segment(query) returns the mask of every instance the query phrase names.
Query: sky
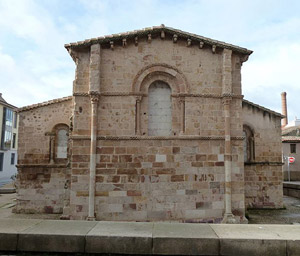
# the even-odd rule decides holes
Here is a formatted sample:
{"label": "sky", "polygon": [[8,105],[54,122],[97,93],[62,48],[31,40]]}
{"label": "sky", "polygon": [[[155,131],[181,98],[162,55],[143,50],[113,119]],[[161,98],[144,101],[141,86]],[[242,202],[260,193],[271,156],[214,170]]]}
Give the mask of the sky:
{"label": "sky", "polygon": [[296,0],[203,0],[85,0],[0,0],[0,91],[6,101],[18,107],[37,103],[56,98],[72,95],[72,84],[75,77],[75,64],[64,47],[64,44],[115,33],[129,31],[162,24],[196,34],[244,47],[254,51],[247,62],[242,65],[242,92],[246,99],[281,113],[281,92],[286,91],[287,97],[289,121],[294,120],[296,116],[300,118],[300,1]]}

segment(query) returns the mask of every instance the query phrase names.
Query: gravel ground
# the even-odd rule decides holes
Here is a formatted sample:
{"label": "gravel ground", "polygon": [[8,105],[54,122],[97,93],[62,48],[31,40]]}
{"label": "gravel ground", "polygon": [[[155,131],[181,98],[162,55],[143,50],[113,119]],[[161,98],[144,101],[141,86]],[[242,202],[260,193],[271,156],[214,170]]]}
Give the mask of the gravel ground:
{"label": "gravel ground", "polygon": [[[300,199],[284,196],[284,203],[285,209],[273,210],[248,210],[247,215],[250,224],[300,224]],[[12,213],[12,209],[16,202],[16,194],[15,193],[11,194],[0,194],[0,218],[9,218],[32,219],[59,219],[61,214],[18,214]]]}

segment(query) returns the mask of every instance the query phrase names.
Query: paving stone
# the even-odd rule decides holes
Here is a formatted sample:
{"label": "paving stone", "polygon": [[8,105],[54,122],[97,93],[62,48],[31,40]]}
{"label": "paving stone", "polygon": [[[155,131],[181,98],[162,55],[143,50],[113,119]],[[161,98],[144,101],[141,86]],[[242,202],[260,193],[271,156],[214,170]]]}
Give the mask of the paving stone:
{"label": "paving stone", "polygon": [[18,233],[27,229],[41,222],[41,220],[31,220],[11,219],[0,219],[0,251],[16,251],[17,247],[18,235]]}
{"label": "paving stone", "polygon": [[191,224],[169,223],[155,223],[153,233],[153,254],[172,255],[218,255],[219,251],[219,243],[218,238],[211,227],[206,224]]}
{"label": "paving stone", "polygon": [[151,254],[152,250],[152,232],[153,224],[151,223],[117,222],[100,222],[86,235],[86,252],[91,253],[99,253],[134,254]]}
{"label": "paving stone", "polygon": [[23,231],[19,235],[18,250],[21,251],[44,252],[84,252],[85,248],[85,236],[98,222],[78,221],[64,221],[46,220],[48,221],[43,221],[34,226]]}

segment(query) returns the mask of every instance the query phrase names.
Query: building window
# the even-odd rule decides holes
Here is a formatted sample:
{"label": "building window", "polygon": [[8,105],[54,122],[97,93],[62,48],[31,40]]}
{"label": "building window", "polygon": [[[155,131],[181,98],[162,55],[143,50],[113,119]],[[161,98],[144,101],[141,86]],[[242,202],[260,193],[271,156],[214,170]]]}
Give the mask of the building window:
{"label": "building window", "polygon": [[290,153],[296,153],[296,144],[290,144]]}
{"label": "building window", "polygon": [[14,112],[14,128],[17,128],[17,114],[18,113]]}
{"label": "building window", "polygon": [[3,117],[2,129],[2,133],[1,148],[4,149],[9,149],[11,148],[12,140],[12,130],[13,112],[11,109],[5,108],[4,107],[3,113],[4,119]]}
{"label": "building window", "polygon": [[254,135],[253,131],[248,126],[244,125],[243,127],[244,145],[244,162],[249,162],[254,161],[255,157],[255,150]]}
{"label": "building window", "polygon": [[16,146],[16,134],[14,133],[13,135],[12,148],[15,148]]}
{"label": "building window", "polygon": [[4,157],[4,153],[0,152],[0,171],[3,171],[3,167]]}
{"label": "building window", "polygon": [[53,132],[54,130],[55,135],[54,140],[54,149],[53,147],[54,153],[54,158],[58,160],[59,159],[67,159],[68,155],[68,144],[69,128],[67,125],[63,124],[59,124],[55,126]]}
{"label": "building window", "polygon": [[169,85],[161,81],[156,81],[149,86],[148,95],[148,136],[170,136],[172,132],[172,116],[171,93],[171,89]]}
{"label": "building window", "polygon": [[4,147],[5,149],[9,149],[11,148],[12,136],[12,132],[7,130],[6,129],[4,136]]}
{"label": "building window", "polygon": [[11,153],[11,165],[14,165],[15,163],[15,153]]}

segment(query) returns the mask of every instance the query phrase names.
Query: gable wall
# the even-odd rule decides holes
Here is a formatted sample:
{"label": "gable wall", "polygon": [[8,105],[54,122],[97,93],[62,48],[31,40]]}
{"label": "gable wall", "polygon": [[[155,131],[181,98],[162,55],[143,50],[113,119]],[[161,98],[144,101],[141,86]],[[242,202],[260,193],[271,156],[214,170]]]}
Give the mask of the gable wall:
{"label": "gable wall", "polygon": [[50,136],[45,135],[45,133],[51,132],[55,125],[60,124],[70,124],[70,120],[72,109],[72,100],[70,100],[34,108],[30,110],[20,112],[19,115],[18,166],[17,193],[17,204],[14,211],[20,213],[62,213],[64,200],[64,195],[65,191],[64,186],[66,181],[67,171],[67,167],[66,163],[62,164],[56,163],[50,163]]}
{"label": "gable wall", "polygon": [[[114,50],[102,46],[100,53],[100,93],[105,93],[99,97],[98,108],[98,136],[111,135],[115,139],[97,139],[96,173],[96,197],[95,202],[96,218],[100,220],[170,220],[198,222],[221,222],[224,212],[224,124],[225,120],[222,97],[223,61],[222,48],[213,54],[210,46],[200,49],[198,45],[187,47],[185,41],[172,42],[170,38],[164,40],[152,38],[151,44],[144,38],[140,38],[137,46],[129,42],[125,48],[115,43]],[[165,64],[174,68],[186,78],[189,90],[182,92],[191,94],[185,98],[185,135],[209,137],[186,140],[176,139],[181,131],[181,107],[180,98],[172,96],[172,131],[173,139],[152,139],[148,134],[148,105],[147,88],[142,82],[142,92],[147,94],[142,97],[140,114],[142,139],[130,140],[119,136],[136,136],[136,95],[128,95],[133,89],[133,84],[140,71],[147,66]],[[76,135],[90,135],[90,117],[89,76],[87,69],[90,57],[88,51],[80,54],[76,77],[84,76],[74,83],[74,94],[85,90],[85,94],[75,96],[74,125],[72,147],[73,152],[71,164],[72,170],[72,185],[70,191],[70,207],[72,219],[86,219],[88,210],[89,183],[90,139]],[[232,206],[238,221],[243,220],[244,214],[243,157],[243,145],[241,139],[232,139]],[[231,136],[242,136],[242,119],[241,98],[233,98],[231,102]],[[239,56],[232,54],[231,59],[232,90],[235,94],[241,95],[240,70],[241,65]],[[178,93],[173,77],[167,77],[173,93]],[[165,78],[162,73],[157,72],[151,77]],[[209,140],[210,136],[222,136],[218,139]]]}

